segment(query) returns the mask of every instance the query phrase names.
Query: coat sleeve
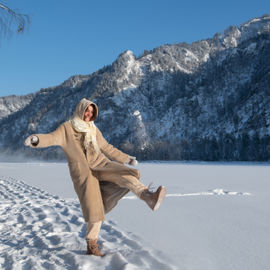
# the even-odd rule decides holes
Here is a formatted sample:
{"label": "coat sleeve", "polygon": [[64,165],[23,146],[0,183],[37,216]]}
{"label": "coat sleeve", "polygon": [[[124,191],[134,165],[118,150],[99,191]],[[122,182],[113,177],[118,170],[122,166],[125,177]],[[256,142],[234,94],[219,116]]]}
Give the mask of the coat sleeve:
{"label": "coat sleeve", "polygon": [[96,132],[97,137],[97,141],[99,146],[101,150],[106,156],[112,160],[114,160],[121,163],[125,163],[129,161],[129,155],[124,153],[113,146],[114,145],[109,144],[103,136],[100,130],[97,127],[97,134]]}
{"label": "coat sleeve", "polygon": [[32,134],[36,136],[39,138],[38,144],[31,144],[30,146],[33,148],[43,148],[51,146],[59,146],[63,147],[63,146],[65,142],[65,129],[64,124],[61,124],[56,130],[50,133],[46,134]]}

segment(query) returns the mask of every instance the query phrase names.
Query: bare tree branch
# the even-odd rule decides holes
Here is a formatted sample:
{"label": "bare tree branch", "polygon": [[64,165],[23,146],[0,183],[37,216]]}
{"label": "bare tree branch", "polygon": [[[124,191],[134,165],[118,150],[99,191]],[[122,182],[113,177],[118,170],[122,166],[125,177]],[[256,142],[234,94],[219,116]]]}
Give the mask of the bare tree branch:
{"label": "bare tree branch", "polygon": [[19,33],[23,33],[27,25],[30,24],[30,17],[27,15],[11,9],[2,2],[0,2],[0,36],[5,37],[9,37],[11,36],[13,32]]}

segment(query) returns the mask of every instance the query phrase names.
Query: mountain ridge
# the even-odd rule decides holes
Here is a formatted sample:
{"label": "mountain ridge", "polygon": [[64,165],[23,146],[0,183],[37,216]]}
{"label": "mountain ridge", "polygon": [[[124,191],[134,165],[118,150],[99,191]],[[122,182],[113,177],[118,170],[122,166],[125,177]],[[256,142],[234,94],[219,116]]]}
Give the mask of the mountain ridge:
{"label": "mountain ridge", "polygon": [[[96,123],[110,142],[121,149],[142,159],[221,160],[269,160],[269,149],[267,145],[269,141],[269,121],[270,111],[269,107],[270,57],[270,15],[265,15],[250,20],[239,27],[230,26],[220,33],[215,34],[213,38],[206,39],[189,44],[181,43],[162,45],[137,57],[129,50],[124,52],[111,64],[89,75],[80,75],[72,76],[61,84],[52,88],[44,89],[30,95],[27,101],[21,107],[0,118],[0,126],[3,131],[0,137],[1,150],[6,153],[15,152],[23,152],[30,156],[37,155],[44,157],[64,157],[57,148],[35,151],[23,148],[22,140],[31,133],[46,133],[53,130],[62,122],[69,118],[79,100],[83,97],[89,98],[98,104],[100,113]],[[18,102],[14,98],[13,107],[18,108]],[[16,129],[8,124],[11,122],[16,122]],[[0,105],[0,112],[5,110]]]}

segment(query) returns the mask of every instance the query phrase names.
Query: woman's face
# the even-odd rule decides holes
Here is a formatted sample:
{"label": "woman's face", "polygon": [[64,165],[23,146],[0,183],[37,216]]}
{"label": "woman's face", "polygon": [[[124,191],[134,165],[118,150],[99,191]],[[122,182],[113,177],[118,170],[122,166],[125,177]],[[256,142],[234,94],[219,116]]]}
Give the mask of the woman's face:
{"label": "woman's face", "polygon": [[93,106],[89,105],[85,111],[84,114],[84,119],[82,119],[86,122],[90,122],[91,119],[93,115]]}

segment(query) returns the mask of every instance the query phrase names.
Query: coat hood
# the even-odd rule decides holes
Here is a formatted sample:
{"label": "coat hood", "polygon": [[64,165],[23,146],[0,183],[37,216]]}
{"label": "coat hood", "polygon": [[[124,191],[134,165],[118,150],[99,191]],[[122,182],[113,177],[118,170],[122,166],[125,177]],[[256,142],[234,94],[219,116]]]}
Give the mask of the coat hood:
{"label": "coat hood", "polygon": [[91,121],[95,121],[98,115],[98,106],[93,102],[84,98],[83,98],[77,105],[73,115],[73,117],[77,117],[83,120],[84,118],[84,113],[88,106],[92,104],[95,108],[92,119]]}

